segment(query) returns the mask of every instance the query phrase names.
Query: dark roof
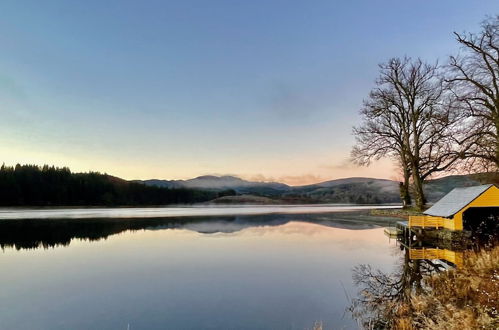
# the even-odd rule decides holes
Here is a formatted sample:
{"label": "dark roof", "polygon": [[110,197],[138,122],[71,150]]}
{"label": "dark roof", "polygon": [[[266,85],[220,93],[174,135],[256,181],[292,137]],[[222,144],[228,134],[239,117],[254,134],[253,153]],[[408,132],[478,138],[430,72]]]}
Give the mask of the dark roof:
{"label": "dark roof", "polygon": [[446,217],[450,217],[457,213],[467,205],[470,203],[491,187],[494,185],[488,184],[486,185],[474,186],[470,187],[460,188],[455,188],[436,203],[430,208],[424,212],[424,214],[433,216]]}

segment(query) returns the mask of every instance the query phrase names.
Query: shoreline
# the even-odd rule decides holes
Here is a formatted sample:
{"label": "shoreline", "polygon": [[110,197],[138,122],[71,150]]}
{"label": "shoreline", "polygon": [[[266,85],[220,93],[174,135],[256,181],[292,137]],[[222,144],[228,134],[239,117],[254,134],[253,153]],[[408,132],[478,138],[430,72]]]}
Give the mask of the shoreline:
{"label": "shoreline", "polygon": [[277,214],[320,214],[363,211],[369,211],[375,208],[380,209],[387,208],[398,208],[401,206],[388,205],[384,206],[378,205],[325,204],[309,204],[306,205],[209,205],[166,207],[144,208],[60,208],[0,208],[0,220],[39,219],[77,219],[100,218],[157,218],[180,217],[193,217],[200,216],[204,217],[217,216],[233,216],[254,215]]}
{"label": "shoreline", "polygon": [[390,217],[395,218],[404,219],[408,220],[409,216],[413,216],[422,215],[423,213],[424,212],[413,210],[413,209],[391,208],[375,208],[370,211],[371,216],[379,216]]}

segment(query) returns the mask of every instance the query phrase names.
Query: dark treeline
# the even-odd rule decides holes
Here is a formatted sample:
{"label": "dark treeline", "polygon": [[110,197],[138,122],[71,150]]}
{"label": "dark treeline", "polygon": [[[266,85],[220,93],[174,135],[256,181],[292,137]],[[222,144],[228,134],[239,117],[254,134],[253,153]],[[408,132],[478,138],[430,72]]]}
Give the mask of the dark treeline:
{"label": "dark treeline", "polygon": [[85,173],[72,173],[68,167],[61,168],[45,165],[41,167],[34,165],[18,165],[13,167],[2,165],[0,169],[0,206],[7,206],[119,206],[146,205],[185,204],[207,201],[222,196],[236,194],[231,190],[220,192],[192,189],[172,189],[150,186],[139,183],[126,181],[109,175],[95,172]]}
{"label": "dark treeline", "polygon": [[[233,233],[247,228],[279,226],[298,219],[302,222],[312,223],[327,227],[357,230],[363,230],[388,224],[386,218],[370,217],[368,212],[349,213],[313,214],[277,214],[229,216],[175,217],[151,218],[94,218],[74,220],[75,219],[20,219],[15,221],[9,220],[0,220],[0,249],[8,249],[12,248],[18,250],[26,249],[51,248],[70,245],[73,240],[94,241],[105,240],[110,236],[125,232],[133,232],[143,230],[156,230],[179,229],[194,231],[202,234],[227,233]],[[369,217],[370,224],[364,221],[363,217]]]}
{"label": "dark treeline", "polygon": [[[80,219],[76,222],[72,219],[52,219],[48,220],[32,219],[26,219],[14,221],[0,221],[0,249],[13,248],[19,250],[24,249],[51,248],[59,246],[69,246],[73,239],[93,241],[105,240],[110,236],[128,231],[171,229],[187,227],[196,223],[208,221],[206,217],[194,217],[174,218],[141,218],[127,219],[123,218],[87,219]],[[231,224],[229,232],[236,231],[238,227],[233,225],[237,220],[241,228],[267,225],[281,225],[289,221],[285,216],[275,220],[275,216],[265,216],[260,219],[252,217],[225,216],[216,218],[219,227],[215,227],[215,233],[225,229],[224,225]]]}

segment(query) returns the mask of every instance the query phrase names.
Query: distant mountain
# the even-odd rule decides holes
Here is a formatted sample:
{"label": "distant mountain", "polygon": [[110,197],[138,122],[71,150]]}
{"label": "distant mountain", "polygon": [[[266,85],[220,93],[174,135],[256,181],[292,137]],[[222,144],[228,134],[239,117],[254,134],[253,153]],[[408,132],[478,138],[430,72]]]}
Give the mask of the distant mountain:
{"label": "distant mountain", "polygon": [[[162,180],[130,181],[98,172],[80,173],[73,173],[67,168],[58,168],[51,166],[22,165],[18,164],[14,167],[4,166],[0,167],[0,206],[124,206],[147,205],[186,204],[205,202],[227,204],[232,203],[269,204],[336,203],[361,204],[400,203],[399,190],[399,183],[391,180],[359,177],[338,179],[305,186],[291,186],[276,182],[257,182],[245,180],[234,176],[202,176],[187,180]],[[464,187],[488,183],[499,183],[499,173],[481,173],[469,175],[454,175],[428,181],[424,187],[429,203],[437,201],[455,187]]]}
{"label": "distant mountain", "polygon": [[264,187],[277,190],[288,190],[290,187],[287,185],[281,183],[269,182],[256,182],[248,181],[232,176],[201,176],[193,179],[187,180],[183,182],[184,186],[192,188],[219,189],[223,188],[236,189],[246,188],[253,187]]}
{"label": "distant mountain", "polygon": [[427,200],[430,202],[436,202],[444,196],[453,189],[457,187],[466,187],[473,186],[481,184],[481,180],[475,175],[452,175],[446,177],[430,180],[424,185],[424,190],[426,194]]}
{"label": "distant mountain", "polygon": [[[400,203],[399,188],[399,182],[391,180],[361,177],[344,178],[322,182],[315,184],[300,186],[289,186],[283,183],[271,182],[259,182],[249,181],[233,176],[202,176],[187,180],[146,180],[142,182],[150,186],[199,189],[216,191],[233,190],[239,195],[250,195],[268,197],[284,202],[297,203],[343,203],[366,204],[393,203]],[[454,188],[477,185],[493,181],[498,179],[486,174],[474,174],[472,175],[454,175],[428,181],[424,187],[428,201],[432,203],[437,201]],[[227,200],[234,200],[234,198],[227,198]],[[223,198],[218,202],[223,202]]]}
{"label": "distant mountain", "polygon": [[164,188],[180,188],[184,186],[180,183],[183,181],[179,180],[165,180],[155,179],[151,179],[149,180],[134,180],[134,182],[144,183],[145,184],[149,186],[154,186]]}
{"label": "distant mountain", "polygon": [[273,182],[257,182],[249,181],[233,176],[210,176],[201,176],[187,180],[158,180],[156,179],[141,181],[147,185],[152,186],[172,188],[187,188],[211,190],[219,191],[233,189],[239,194],[250,194],[266,196],[278,196],[287,191],[291,190],[291,187],[285,184]]}
{"label": "distant mountain", "polygon": [[352,177],[350,178],[346,178],[338,179],[322,182],[315,184],[303,186],[296,186],[293,188],[315,187],[331,187],[348,184],[368,183],[372,183],[375,182],[380,183],[384,182],[387,186],[392,185],[394,181],[385,179],[381,179],[362,177]]}
{"label": "distant mountain", "polygon": [[[298,193],[309,197],[314,200],[318,200],[326,202],[370,203],[400,203],[399,190],[399,182],[391,180],[357,177],[333,180],[311,185],[299,187],[293,187],[293,193]],[[478,185],[485,183],[494,182],[493,175],[485,174],[474,174],[470,175],[453,175],[427,181],[424,186],[427,199],[430,203],[434,203],[456,187],[464,187]]]}
{"label": "distant mountain", "polygon": [[295,195],[305,197],[322,202],[335,203],[348,203],[367,204],[390,203],[399,203],[400,201],[398,182],[390,180],[358,177],[348,178],[333,180],[311,185],[297,187],[293,187],[291,192],[286,195]]}
{"label": "distant mountain", "polygon": [[239,195],[252,195],[283,199],[292,202],[339,203],[352,203],[365,204],[388,203],[396,203],[400,202],[398,187],[398,183],[390,180],[358,177],[333,180],[311,185],[291,187],[285,184],[274,182],[257,182],[249,181],[233,176],[201,176],[187,180],[149,180],[141,181],[147,185],[171,188],[186,188],[212,190],[219,191],[232,189]]}

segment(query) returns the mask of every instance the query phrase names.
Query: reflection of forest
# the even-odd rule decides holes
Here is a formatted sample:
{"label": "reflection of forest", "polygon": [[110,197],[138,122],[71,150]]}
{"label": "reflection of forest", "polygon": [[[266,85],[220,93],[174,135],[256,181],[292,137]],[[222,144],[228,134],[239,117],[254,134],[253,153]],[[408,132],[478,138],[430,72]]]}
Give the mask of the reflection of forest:
{"label": "reflection of forest", "polygon": [[366,229],[385,225],[391,220],[381,217],[371,217],[365,212],[350,212],[346,213],[314,214],[303,215],[287,214],[277,214],[246,216],[159,218],[139,218],[121,219],[117,218],[95,219],[47,219],[13,220],[0,221],[0,247],[3,249],[7,248],[24,249],[44,248],[69,245],[72,239],[77,239],[94,241],[105,239],[109,236],[128,231],[172,229],[185,229],[207,234],[221,232],[225,233],[236,232],[250,227],[263,226],[279,226],[291,221],[300,221],[313,223],[336,228],[355,229]]}

